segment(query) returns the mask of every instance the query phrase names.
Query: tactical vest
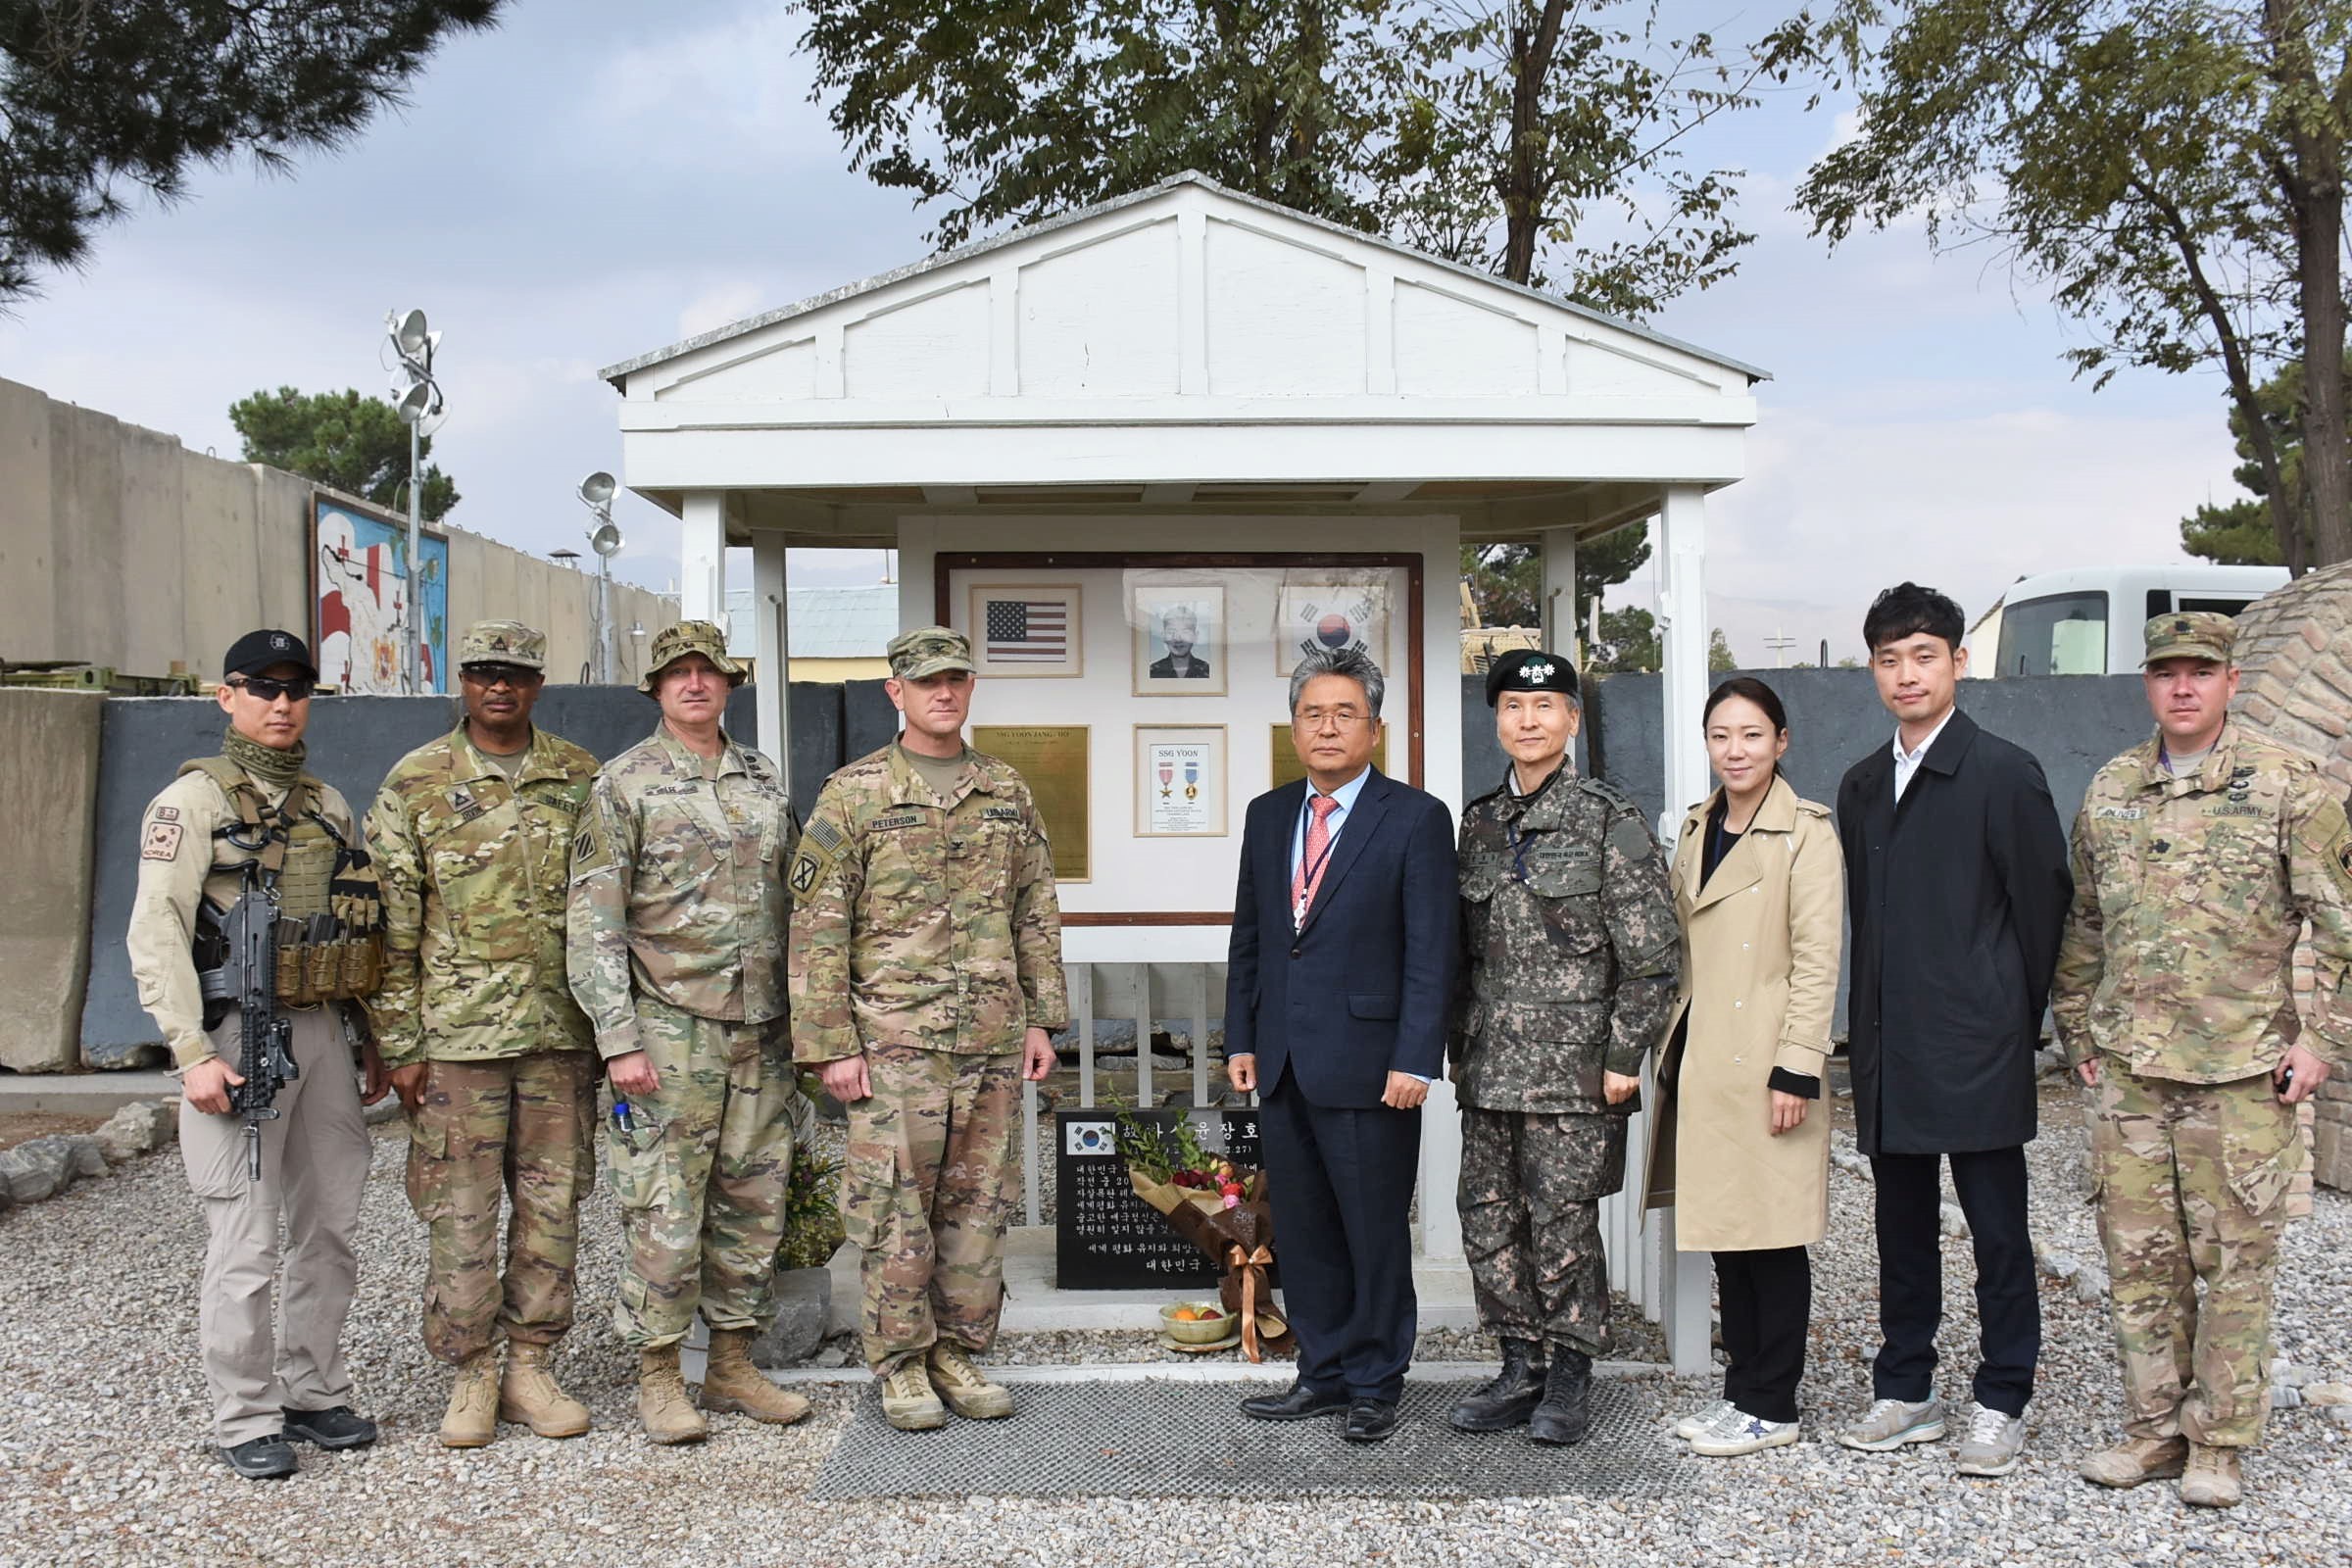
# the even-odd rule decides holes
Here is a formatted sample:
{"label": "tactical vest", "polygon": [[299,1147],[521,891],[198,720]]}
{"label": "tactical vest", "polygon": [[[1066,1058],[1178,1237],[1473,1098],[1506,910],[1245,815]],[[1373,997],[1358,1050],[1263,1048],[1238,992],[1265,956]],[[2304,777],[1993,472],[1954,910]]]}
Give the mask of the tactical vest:
{"label": "tactical vest", "polygon": [[[348,844],[315,805],[321,784],[307,773],[300,775],[282,802],[272,807],[243,769],[223,756],[188,760],[179,772],[201,771],[220,788],[239,819],[215,830],[215,839],[246,854],[258,868],[259,885],[274,905],[277,921],[275,994],[290,1006],[366,998],[380,984],[383,955],[383,911],[379,879],[366,849]],[[195,959],[208,1001],[234,998],[239,978],[222,972],[217,926],[209,930],[206,916],[220,917],[208,904],[199,912]]]}

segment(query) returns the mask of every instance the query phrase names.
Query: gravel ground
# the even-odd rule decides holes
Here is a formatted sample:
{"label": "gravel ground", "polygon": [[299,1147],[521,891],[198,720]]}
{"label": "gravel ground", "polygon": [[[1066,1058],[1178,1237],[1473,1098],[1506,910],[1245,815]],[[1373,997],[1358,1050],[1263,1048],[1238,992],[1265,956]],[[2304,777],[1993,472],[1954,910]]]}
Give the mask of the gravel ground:
{"label": "gravel ground", "polygon": [[[348,1342],[367,1407],[386,1424],[377,1447],[338,1456],[304,1450],[305,1475],[273,1487],[235,1481],[207,1448],[193,1309],[201,1225],[169,1154],[0,1220],[15,1289],[0,1350],[0,1563],[508,1563],[1083,1564],[1691,1562],[2180,1563],[2199,1559],[2339,1564],[2352,1557],[2352,1435],[2310,1408],[2280,1410],[2248,1469],[2250,1502],[2228,1515],[2185,1510],[2163,1485],[2112,1495],[2077,1481],[2074,1460],[2114,1432],[2120,1404],[2104,1309],[2045,1281],[2045,1354],[2026,1466],[2002,1482],[1954,1478],[1947,1446],[1864,1457],[1830,1445],[1824,1427],[1866,1403],[1876,1300],[1867,1184],[1842,1167],[1833,1173],[1833,1234],[1817,1253],[1817,1308],[1806,1443],[1741,1460],[1679,1459],[1689,1485],[1664,1500],[1547,1498],[1463,1502],[1378,1499],[1202,1505],[1200,1501],[937,1499],[812,1504],[805,1488],[849,1414],[853,1390],[819,1390],[812,1419],[787,1431],[721,1416],[702,1449],[653,1450],[633,1431],[627,1360],[597,1308],[565,1345],[565,1381],[592,1405],[600,1429],[573,1443],[542,1443],[510,1426],[493,1448],[456,1455],[431,1442],[446,1385],[416,1339],[422,1243],[401,1196],[397,1133],[379,1133],[366,1214],[361,1294]],[[2322,1192],[2314,1218],[2293,1231],[2280,1283],[2279,1352],[2326,1379],[2352,1381],[2352,1198]],[[2080,1115],[2062,1091],[2045,1102],[2044,1136],[2034,1148],[2035,1232],[2059,1251],[2096,1255],[2082,1189]],[[1965,1241],[1948,1242],[1944,1392],[1964,1396],[1972,1327]],[[582,1299],[609,1301],[615,1260],[612,1208],[600,1194],[587,1218]],[[1136,1336],[1044,1336],[1005,1348],[1008,1360],[1127,1355]],[[1665,1419],[1713,1391],[1660,1378],[1636,1385],[1656,1413],[1661,1447]]]}

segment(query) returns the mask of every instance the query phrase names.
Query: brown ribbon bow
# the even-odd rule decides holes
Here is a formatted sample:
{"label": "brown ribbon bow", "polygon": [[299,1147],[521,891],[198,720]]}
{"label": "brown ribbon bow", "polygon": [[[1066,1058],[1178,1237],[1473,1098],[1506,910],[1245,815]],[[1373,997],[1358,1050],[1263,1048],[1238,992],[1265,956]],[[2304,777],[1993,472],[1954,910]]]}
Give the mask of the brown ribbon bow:
{"label": "brown ribbon bow", "polygon": [[[1246,1355],[1253,1363],[1263,1362],[1257,1327],[1258,1309],[1257,1295],[1259,1283],[1274,1259],[1270,1248],[1261,1244],[1247,1251],[1238,1244],[1229,1244],[1228,1268],[1239,1273],[1241,1300],[1240,1304],[1242,1345]],[[1278,1338],[1288,1328],[1278,1319],[1272,1319],[1272,1334]]]}

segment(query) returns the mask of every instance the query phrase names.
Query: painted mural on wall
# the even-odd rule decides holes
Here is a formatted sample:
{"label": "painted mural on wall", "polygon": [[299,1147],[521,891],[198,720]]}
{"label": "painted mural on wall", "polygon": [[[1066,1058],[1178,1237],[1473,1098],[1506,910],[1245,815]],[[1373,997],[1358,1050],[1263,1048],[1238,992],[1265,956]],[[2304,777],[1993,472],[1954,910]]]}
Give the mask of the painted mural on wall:
{"label": "painted mural on wall", "polygon": [[446,693],[450,546],[446,537],[426,529],[419,542],[420,593],[410,594],[406,565],[406,524],[321,497],[315,500],[313,571],[316,646],[321,680],[349,693],[397,694],[404,690],[403,668],[410,614],[421,612],[423,631],[421,690]]}

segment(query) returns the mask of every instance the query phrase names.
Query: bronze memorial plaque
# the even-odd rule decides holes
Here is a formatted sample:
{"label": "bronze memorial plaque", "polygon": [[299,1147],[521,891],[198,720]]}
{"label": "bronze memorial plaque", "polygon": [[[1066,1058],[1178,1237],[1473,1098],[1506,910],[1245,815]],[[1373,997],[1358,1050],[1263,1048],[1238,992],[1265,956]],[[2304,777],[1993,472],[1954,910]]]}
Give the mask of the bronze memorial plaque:
{"label": "bronze memorial plaque", "polygon": [[1022,775],[1033,795],[1051,840],[1054,875],[1057,882],[1083,882],[1090,879],[1089,727],[1082,725],[976,725],[969,731],[973,748],[1009,763]]}
{"label": "bronze memorial plaque", "polygon": [[[1305,777],[1305,768],[1298,757],[1293,739],[1293,726],[1287,722],[1271,725],[1271,788],[1278,788]],[[1388,730],[1385,724],[1372,756],[1372,764],[1385,774],[1389,773],[1387,751]]]}

